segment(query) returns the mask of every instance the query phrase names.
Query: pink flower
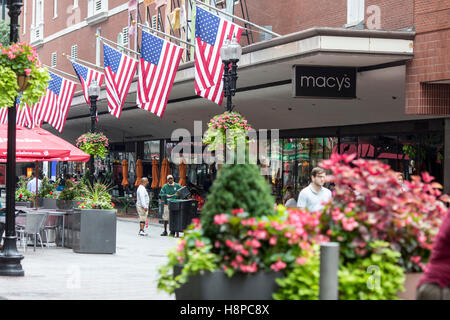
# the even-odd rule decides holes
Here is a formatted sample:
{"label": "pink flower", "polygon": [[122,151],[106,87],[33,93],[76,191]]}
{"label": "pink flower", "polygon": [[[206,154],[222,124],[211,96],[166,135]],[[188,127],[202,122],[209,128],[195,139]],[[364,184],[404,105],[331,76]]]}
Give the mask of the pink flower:
{"label": "pink flower", "polygon": [[228,222],[228,219],[226,214],[223,213],[219,215],[215,215],[214,218],[214,223],[220,225],[224,224]]}
{"label": "pink flower", "polygon": [[303,257],[299,257],[296,259],[296,263],[300,265],[305,263],[307,262],[307,258]]}
{"label": "pink flower", "polygon": [[244,213],[244,209],[242,208],[238,208],[240,209],[233,209],[232,212],[233,215],[236,215],[240,213]]}
{"label": "pink flower", "polygon": [[276,272],[282,270],[286,268],[286,263],[284,263],[281,259],[271,265],[270,268]]}
{"label": "pink flower", "polygon": [[271,237],[269,240],[269,244],[272,245],[276,245],[277,241],[276,237]]}
{"label": "pink flower", "polygon": [[195,245],[197,248],[200,248],[205,246],[205,243],[197,239],[196,238]]}
{"label": "pink flower", "polygon": [[180,240],[177,246],[176,250],[177,252],[181,252],[184,251],[186,241],[184,240],[186,239],[181,239],[183,240]]}
{"label": "pink flower", "polygon": [[24,69],[24,70],[27,76],[29,76],[31,72],[31,69],[28,68]]}

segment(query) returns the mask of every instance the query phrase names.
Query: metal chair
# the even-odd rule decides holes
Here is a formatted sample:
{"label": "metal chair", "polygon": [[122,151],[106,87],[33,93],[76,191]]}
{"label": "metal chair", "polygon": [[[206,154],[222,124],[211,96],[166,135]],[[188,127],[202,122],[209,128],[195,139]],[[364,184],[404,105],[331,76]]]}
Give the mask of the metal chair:
{"label": "metal chair", "polygon": [[24,246],[25,251],[27,247],[27,240],[29,235],[34,235],[34,252],[36,248],[36,241],[38,236],[40,240],[41,246],[43,249],[43,245],[42,238],[40,232],[43,228],[43,226],[47,218],[48,213],[26,213],[26,219],[24,228],[17,229],[18,234],[19,232],[21,242]]}
{"label": "metal chair", "polygon": [[48,214],[47,218],[43,227],[44,233],[45,231],[46,243],[47,248],[49,245],[49,240],[48,242],[49,236],[49,231],[52,230],[56,231],[58,227],[57,220],[58,217],[57,216]]}

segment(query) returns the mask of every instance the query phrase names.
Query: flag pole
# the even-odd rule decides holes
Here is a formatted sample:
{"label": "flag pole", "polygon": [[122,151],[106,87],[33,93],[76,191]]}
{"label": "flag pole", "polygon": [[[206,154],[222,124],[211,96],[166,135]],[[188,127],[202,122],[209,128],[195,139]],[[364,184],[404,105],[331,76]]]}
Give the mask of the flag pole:
{"label": "flag pole", "polygon": [[227,12],[219,10],[218,8],[212,6],[202,2],[203,1],[196,0],[192,0],[197,4],[202,5],[215,10],[221,14],[223,14],[233,18],[237,20],[255,27],[267,33],[277,37],[280,37],[281,35],[276,33],[272,31],[255,24],[251,22],[236,16]]}
{"label": "flag pole", "polygon": [[105,42],[108,42],[117,46],[118,47],[131,52],[137,55],[140,55],[140,53],[138,52],[123,46],[118,44],[115,42],[105,38],[97,34],[95,36]]}
{"label": "flag pole", "polygon": [[43,66],[56,72],[60,72],[60,73],[70,77],[74,78],[78,81],[79,81],[78,77],[72,75],[63,71],[57,69],[46,65],[44,63]]}
{"label": "flag pole", "polygon": [[138,23],[134,20],[131,22],[139,27],[143,28],[150,30],[167,37],[176,41],[178,41],[190,46],[194,47],[195,46],[191,43],[176,37],[165,33],[163,32],[148,26]]}
{"label": "flag pole", "polygon": [[103,69],[102,67],[91,63],[77,58],[72,57],[64,53],[61,54],[66,57],[66,58],[70,60],[74,60],[74,61],[89,65],[89,66],[99,69],[103,71]]}

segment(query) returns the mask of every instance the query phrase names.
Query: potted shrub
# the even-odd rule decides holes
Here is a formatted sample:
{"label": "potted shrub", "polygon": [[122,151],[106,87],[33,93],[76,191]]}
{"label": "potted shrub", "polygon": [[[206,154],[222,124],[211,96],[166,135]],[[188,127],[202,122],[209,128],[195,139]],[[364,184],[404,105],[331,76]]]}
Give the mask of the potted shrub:
{"label": "potted shrub", "polygon": [[0,84],[2,88],[0,92],[0,106],[15,106],[15,101],[18,91],[22,93],[20,99],[20,105],[27,105],[32,106],[39,101],[40,97],[44,95],[47,87],[50,80],[50,76],[46,68],[42,67],[37,57],[36,49],[28,44],[21,42],[5,46],[0,45]]}
{"label": "potted shrub", "polygon": [[41,187],[39,191],[39,197],[42,198],[42,207],[46,208],[47,209],[57,209],[57,202],[58,194],[56,190],[56,184],[54,183],[50,183],[49,179],[47,177],[43,177]]}
{"label": "potted shrub", "polygon": [[115,253],[116,249],[116,211],[112,202],[107,185],[97,183],[92,186],[88,184],[85,185],[83,201],[79,201],[78,208],[74,210],[71,220],[72,240],[72,247],[74,252],[81,253]]}
{"label": "potted shrub", "polygon": [[25,178],[21,177],[19,179],[15,194],[15,200],[16,206],[20,206],[31,207],[33,206],[33,202],[35,198],[35,195],[31,192],[27,190],[27,181]]}
{"label": "potted shrub", "polygon": [[83,195],[84,184],[73,179],[67,179],[65,183],[64,189],[60,192],[58,196],[57,205],[58,209],[70,209],[77,208],[79,202],[83,199],[84,193]]}
{"label": "potted shrub", "polygon": [[345,263],[353,264],[370,257],[373,253],[370,244],[379,241],[387,242],[389,248],[399,253],[399,264],[406,273],[405,287],[408,291],[403,294],[399,293],[399,298],[414,299],[415,293],[415,283],[410,284],[408,278],[413,278],[413,282],[417,282],[430,255],[434,240],[442,220],[447,212],[445,202],[449,203],[449,197],[441,192],[442,186],[434,181],[433,177],[424,172],[421,177],[413,176],[410,182],[405,180],[406,190],[402,190],[402,186],[398,180],[398,173],[390,169],[390,167],[378,161],[371,161],[360,159],[354,160],[355,155],[333,155],[330,159],[322,162],[321,166],[332,172],[328,179],[336,183],[332,201],[325,207],[321,222],[321,232],[333,241],[339,242],[341,246],[341,254]]}

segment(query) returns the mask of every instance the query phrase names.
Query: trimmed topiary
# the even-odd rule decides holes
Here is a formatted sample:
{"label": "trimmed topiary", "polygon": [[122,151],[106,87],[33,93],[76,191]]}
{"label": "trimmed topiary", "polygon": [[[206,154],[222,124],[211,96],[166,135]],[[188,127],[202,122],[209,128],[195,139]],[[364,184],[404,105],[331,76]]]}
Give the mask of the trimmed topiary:
{"label": "trimmed topiary", "polygon": [[261,175],[257,166],[253,164],[225,164],[219,171],[217,177],[212,186],[201,215],[201,224],[206,236],[213,240],[219,231],[219,226],[214,223],[214,216],[223,213],[231,213],[232,210],[242,208],[249,214],[249,217],[259,217],[272,214],[275,203],[274,199],[271,195],[270,187]]}

